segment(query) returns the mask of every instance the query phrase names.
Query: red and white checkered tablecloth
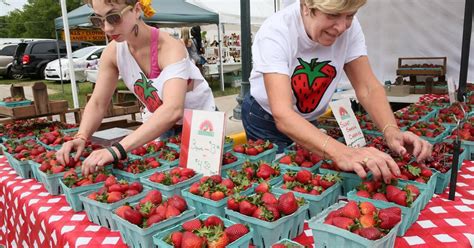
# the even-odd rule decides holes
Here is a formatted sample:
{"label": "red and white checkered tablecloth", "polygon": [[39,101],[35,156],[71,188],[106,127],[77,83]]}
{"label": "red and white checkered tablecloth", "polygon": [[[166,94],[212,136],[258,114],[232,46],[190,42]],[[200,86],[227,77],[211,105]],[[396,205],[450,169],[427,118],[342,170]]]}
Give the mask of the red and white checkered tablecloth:
{"label": "red and white checkered tablecloth", "polygon": [[[0,243],[9,247],[126,247],[121,238],[119,233],[91,223],[84,212],[75,213],[69,206],[63,196],[51,196],[40,183],[33,179],[24,179],[18,176],[2,156],[0,160]],[[447,193],[436,195],[421,213],[418,219],[407,232],[405,236],[397,238],[395,247],[431,247],[471,247],[468,237],[474,238],[474,161],[465,161],[458,178],[456,200],[452,201],[447,200]],[[313,242],[312,232],[305,223],[305,231],[294,240],[312,248]]]}
{"label": "red and white checkered tablecloth", "polygon": [[74,212],[69,206],[65,199],[64,195],[58,196],[53,196],[48,193],[42,184],[33,179],[24,179],[18,176],[14,170],[8,164],[5,157],[1,155],[0,160],[0,243],[9,247],[108,247],[127,247],[123,242],[118,231],[113,232],[106,228],[94,224],[89,221],[85,212]]}

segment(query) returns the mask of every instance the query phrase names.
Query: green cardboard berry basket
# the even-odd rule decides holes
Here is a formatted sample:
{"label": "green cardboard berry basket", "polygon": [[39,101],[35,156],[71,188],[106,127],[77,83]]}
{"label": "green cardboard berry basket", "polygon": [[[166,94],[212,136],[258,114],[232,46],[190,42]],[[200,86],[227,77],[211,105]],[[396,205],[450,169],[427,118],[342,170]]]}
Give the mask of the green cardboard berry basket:
{"label": "green cardboard berry basket", "polygon": [[[146,228],[142,228],[125,220],[119,216],[112,212],[112,217],[118,229],[123,240],[129,247],[146,248],[157,248],[162,246],[155,246],[154,243],[153,236],[158,232],[185,221],[194,217],[195,215],[195,209],[188,206],[188,209],[183,212],[179,215],[171,218],[166,219],[160,222],[154,224]],[[164,196],[163,201],[167,198]],[[132,206],[137,204],[136,201]]]}
{"label": "green cardboard berry basket", "polygon": [[237,160],[232,163],[224,165],[222,165],[220,175],[224,178],[225,178],[229,175],[227,175],[227,171],[231,169],[238,170],[236,171],[241,170],[243,163],[244,165],[245,160],[244,156],[234,152],[231,152],[233,155],[237,157]]}
{"label": "green cardboard berry basket", "polygon": [[445,130],[441,133],[435,137],[433,137],[419,136],[423,139],[431,143],[432,144],[434,144],[442,142],[445,137],[447,137],[450,132],[452,127],[450,125],[442,124],[445,128]]}
{"label": "green cardboard berry basket", "polygon": [[346,202],[340,202],[331,206],[318,215],[309,220],[308,224],[311,229],[313,234],[314,244],[316,248],[333,247],[369,248],[383,248],[394,247],[397,233],[400,227],[400,223],[394,226],[387,235],[377,240],[369,240],[359,235],[335,226],[324,223],[325,219],[329,213],[338,209],[346,205]]}
{"label": "green cardboard berry basket", "polygon": [[[299,207],[297,211],[290,215],[284,216],[277,220],[272,222],[264,221],[253,217],[247,216],[235,211],[225,208],[225,213],[231,221],[241,223],[249,226],[254,229],[252,240],[253,245],[257,247],[268,247],[282,239],[293,239],[302,233],[304,228],[304,222],[309,204],[306,202],[305,204]],[[275,193],[275,195],[279,195]]]}
{"label": "green cardboard berry basket", "polygon": [[140,178],[147,177],[156,172],[164,171],[165,170],[169,169],[169,165],[165,164],[162,164],[160,161],[160,166],[156,168],[149,169],[143,172],[135,174],[133,173],[127,172],[123,170],[114,168],[112,169],[112,173],[119,179],[124,179],[130,182],[140,181]]}
{"label": "green cardboard berry basket", "polygon": [[285,245],[286,248],[304,248],[306,247],[294,241],[287,239],[283,239],[274,244],[281,244]]}
{"label": "green cardboard berry basket", "polygon": [[[216,215],[221,217],[225,217],[225,213],[224,208],[227,204],[228,196],[218,201],[214,201],[210,199],[205,198],[201,196],[195,195],[189,192],[190,187],[186,187],[188,188],[183,189],[181,194],[184,198],[186,200],[187,204],[195,208],[197,214],[202,214],[204,213]],[[254,186],[250,186],[249,188],[239,193],[242,195],[248,195],[253,193]]]}
{"label": "green cardboard berry basket", "polygon": [[161,166],[166,166],[168,168],[174,167],[178,166],[179,162],[179,159],[176,159],[172,161],[160,159],[161,158],[157,158],[157,161],[160,162]]}
{"label": "green cardboard berry basket", "polygon": [[423,196],[424,198],[422,202],[422,206],[421,209],[424,209],[431,199],[433,197],[437,183],[438,178],[439,176],[439,172],[435,171],[434,170],[432,175],[426,184],[424,183],[413,181],[399,179],[399,181],[416,185],[418,188],[422,188],[426,191],[424,195]]}
{"label": "green cardboard berry basket", "polygon": [[[173,248],[173,246],[167,243],[165,240],[168,235],[174,232],[182,230],[182,222],[173,227],[165,230],[153,235],[153,240],[155,247],[164,248]],[[227,245],[226,248],[248,248],[250,241],[252,237],[253,229],[249,226],[249,232],[233,242]],[[224,225],[226,228],[237,223],[232,221],[228,219],[218,216],[224,223]],[[199,214],[195,219],[204,220],[213,215],[208,214]]]}
{"label": "green cardboard berry basket", "polygon": [[312,166],[313,167],[306,168],[308,167],[303,167],[294,165],[290,165],[278,162],[282,159],[280,158],[275,161],[276,162],[279,164],[282,174],[283,173],[287,171],[296,171],[307,170],[313,173],[319,173],[319,169],[321,164],[322,164],[322,161],[320,161]]}
{"label": "green cardboard berry basket", "polygon": [[[438,176],[437,178],[436,185],[434,193],[438,194],[442,194],[449,183],[450,181],[452,170],[453,169],[448,170],[446,173],[442,173],[432,168],[433,173],[438,172]],[[461,169],[463,161],[465,158],[467,153],[467,149],[466,149],[459,155],[458,168],[459,169]]]}
{"label": "green cardboard berry basket", "polygon": [[[320,168],[320,174],[334,174],[339,173],[342,179],[342,196],[346,196],[349,191],[353,190],[357,186],[362,183],[363,179],[358,176],[357,174],[348,172],[338,171],[333,170],[329,169]],[[371,171],[367,172],[367,178],[370,179],[372,175]]]}
{"label": "green cardboard berry basket", "polygon": [[11,167],[15,170],[18,175],[26,179],[33,178],[33,173],[31,169],[30,160],[19,160],[15,158],[13,154],[8,153],[6,149],[4,148],[2,144],[3,152],[7,160]]}
{"label": "green cardboard berry basket", "polygon": [[[201,173],[196,173],[195,175],[187,180],[181,182],[174,185],[166,185],[159,183],[154,182],[149,179],[151,175],[149,175],[145,177],[140,178],[140,182],[148,186],[153,189],[158,189],[164,196],[169,197],[173,196],[174,195],[180,195],[181,197],[181,193],[183,189],[188,187],[195,182],[199,181],[201,177],[202,179],[203,174]],[[170,168],[163,171],[161,172],[166,172],[171,170],[171,168]]]}
{"label": "green cardboard berry basket", "polygon": [[60,186],[62,187],[62,191],[64,192],[66,200],[74,211],[77,212],[84,210],[84,207],[82,202],[79,198],[79,194],[89,191],[95,191],[102,187],[104,184],[104,182],[97,183],[89,185],[72,188],[69,187],[65,185],[62,178],[59,181]]}
{"label": "green cardboard berry basket", "polygon": [[272,187],[272,191],[276,193],[283,194],[289,192],[293,192],[295,196],[303,198],[309,203],[309,207],[306,215],[306,219],[309,219],[318,214],[323,210],[327,208],[333,204],[337,202],[338,197],[341,192],[341,183],[337,182],[332,186],[327,189],[319,195],[314,195],[302,193],[286,189],[282,189],[283,182],[281,182],[276,185]]}
{"label": "green cardboard berry basket", "polygon": [[32,101],[30,100],[25,100],[21,101],[9,102],[0,101],[0,106],[12,108],[14,107],[23,106],[31,105]]}
{"label": "green cardboard berry basket", "polygon": [[273,143],[273,148],[265,151],[259,154],[252,156],[247,156],[247,159],[252,162],[264,161],[270,163],[275,160],[276,154],[278,150],[278,145],[274,144]]}
{"label": "green cardboard berry basket", "polygon": [[232,151],[234,145],[234,141],[233,140],[230,142],[225,142],[224,140],[224,145],[223,152],[226,153],[224,152],[228,152]]}
{"label": "green cardboard berry basket", "polygon": [[[347,196],[349,200],[357,201],[361,202],[365,201],[373,203],[375,207],[379,208],[398,207],[402,210],[402,220],[398,232],[397,236],[404,236],[406,232],[415,221],[417,220],[421,210],[422,210],[422,205],[425,198],[426,190],[420,188],[420,194],[418,198],[413,202],[411,207],[406,207],[390,202],[386,202],[358,196],[356,194],[356,190],[353,190],[348,193]],[[402,187],[408,183],[399,181],[398,186]]]}
{"label": "green cardboard berry basket", "polygon": [[145,196],[150,189],[146,186],[144,186],[142,191],[138,194],[121,200],[110,204],[106,203],[99,202],[88,198],[88,195],[95,191],[89,191],[79,194],[79,199],[83,202],[84,209],[90,221],[98,225],[108,228],[112,230],[118,230],[117,225],[115,221],[112,216],[113,210],[123,205],[127,202],[133,202],[137,201]]}
{"label": "green cardboard berry basket", "polygon": [[[42,183],[48,192],[52,195],[59,195],[64,193],[62,188],[60,184],[60,180],[64,175],[67,170],[63,172],[54,174],[48,174],[40,170],[39,169],[39,164],[38,166],[34,168],[36,169],[36,174],[38,178],[37,180]],[[79,173],[81,169],[82,168],[79,167],[75,168],[75,171]]]}

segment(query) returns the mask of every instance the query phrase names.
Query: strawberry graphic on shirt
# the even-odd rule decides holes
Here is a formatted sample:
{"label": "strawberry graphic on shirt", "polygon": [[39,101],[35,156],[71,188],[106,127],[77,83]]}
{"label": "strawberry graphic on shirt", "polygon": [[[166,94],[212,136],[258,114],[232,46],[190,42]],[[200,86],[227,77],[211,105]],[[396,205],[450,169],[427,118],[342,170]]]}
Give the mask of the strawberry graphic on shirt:
{"label": "strawberry graphic on shirt", "polygon": [[320,102],[324,94],[336,76],[337,75],[336,68],[329,63],[332,61],[326,61],[318,62],[316,57],[309,63],[298,57],[299,65],[295,69],[291,78],[291,83],[292,89],[297,101],[296,106],[301,113],[310,113],[314,111]]}
{"label": "strawberry graphic on shirt", "polygon": [[153,113],[162,103],[161,99],[159,98],[157,89],[152,85],[152,81],[147,78],[143,73],[140,73],[142,79],[138,79],[134,84],[134,91],[136,95],[140,100],[147,108],[149,111]]}

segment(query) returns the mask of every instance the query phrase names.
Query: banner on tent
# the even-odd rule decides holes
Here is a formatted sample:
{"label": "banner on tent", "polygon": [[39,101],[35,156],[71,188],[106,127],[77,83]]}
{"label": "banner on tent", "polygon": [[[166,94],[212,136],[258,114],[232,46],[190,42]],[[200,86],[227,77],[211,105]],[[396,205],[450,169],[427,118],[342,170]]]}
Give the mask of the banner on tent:
{"label": "banner on tent", "polygon": [[[89,42],[105,41],[105,36],[104,32],[99,29],[78,29],[74,30],[70,30],[70,35],[71,41],[91,41]],[[64,31],[62,31],[61,35],[61,39],[65,41]]]}

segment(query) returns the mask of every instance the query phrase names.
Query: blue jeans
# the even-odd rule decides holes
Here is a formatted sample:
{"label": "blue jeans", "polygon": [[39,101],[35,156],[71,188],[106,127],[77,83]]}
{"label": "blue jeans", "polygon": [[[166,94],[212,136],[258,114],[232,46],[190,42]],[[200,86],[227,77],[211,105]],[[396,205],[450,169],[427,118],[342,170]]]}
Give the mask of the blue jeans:
{"label": "blue jeans", "polygon": [[241,111],[241,115],[244,128],[246,133],[247,139],[251,139],[255,140],[261,138],[259,139],[269,140],[273,143],[278,145],[278,153],[283,153],[285,148],[293,143],[291,139],[277,129],[276,124],[274,120],[272,115],[264,110],[250,94],[246,94],[242,103]]}

